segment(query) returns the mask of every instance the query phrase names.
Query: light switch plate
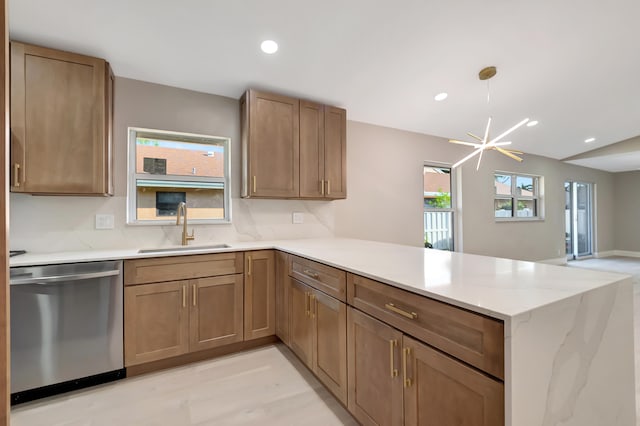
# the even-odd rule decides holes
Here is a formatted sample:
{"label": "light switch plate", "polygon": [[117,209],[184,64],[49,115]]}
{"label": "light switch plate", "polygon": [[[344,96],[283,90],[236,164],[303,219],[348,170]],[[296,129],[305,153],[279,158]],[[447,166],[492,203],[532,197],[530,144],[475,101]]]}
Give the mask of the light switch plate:
{"label": "light switch plate", "polygon": [[292,220],[293,224],[303,224],[304,222],[304,213],[302,212],[293,212],[292,216]]}
{"label": "light switch plate", "polygon": [[95,219],[95,228],[98,229],[114,229],[114,215],[110,214],[96,214]]}

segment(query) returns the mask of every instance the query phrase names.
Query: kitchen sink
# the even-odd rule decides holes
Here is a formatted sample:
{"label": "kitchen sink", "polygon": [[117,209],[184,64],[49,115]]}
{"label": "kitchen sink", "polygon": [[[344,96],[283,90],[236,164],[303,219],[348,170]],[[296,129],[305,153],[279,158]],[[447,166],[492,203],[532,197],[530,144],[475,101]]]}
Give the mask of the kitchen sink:
{"label": "kitchen sink", "polygon": [[211,245],[201,245],[172,247],[160,248],[140,249],[137,253],[152,253],[175,252],[180,252],[202,250],[207,250],[228,248],[231,247],[227,244],[215,244]]}

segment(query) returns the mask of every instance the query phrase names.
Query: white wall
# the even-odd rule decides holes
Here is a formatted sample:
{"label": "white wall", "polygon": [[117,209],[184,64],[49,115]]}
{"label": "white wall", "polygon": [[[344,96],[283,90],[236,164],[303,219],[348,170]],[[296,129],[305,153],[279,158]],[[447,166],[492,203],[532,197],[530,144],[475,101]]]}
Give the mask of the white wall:
{"label": "white wall", "polygon": [[640,171],[630,171],[632,172],[618,173],[614,174],[615,188],[615,212],[614,216],[615,224],[615,248],[618,250],[640,252]]}

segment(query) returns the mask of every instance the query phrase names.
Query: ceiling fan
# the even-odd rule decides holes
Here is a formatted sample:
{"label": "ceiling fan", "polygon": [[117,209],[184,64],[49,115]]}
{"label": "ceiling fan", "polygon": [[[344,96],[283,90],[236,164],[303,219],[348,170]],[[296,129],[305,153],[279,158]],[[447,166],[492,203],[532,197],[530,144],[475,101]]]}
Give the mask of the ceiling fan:
{"label": "ceiling fan", "polygon": [[[452,139],[448,142],[474,147],[474,151],[470,154],[463,158],[452,166],[454,168],[479,154],[476,170],[478,171],[484,151],[489,150],[495,150],[519,162],[524,160],[518,156],[524,154],[520,151],[504,149],[503,146],[510,145],[512,141],[502,141],[502,139],[523,125],[530,121],[526,118],[496,137],[490,139],[491,122],[492,118],[489,116],[485,130],[484,137],[482,138],[470,132],[466,134],[479,142],[471,142]],[[479,73],[480,80],[487,80],[495,76],[497,72],[496,67],[493,66],[482,69]]]}

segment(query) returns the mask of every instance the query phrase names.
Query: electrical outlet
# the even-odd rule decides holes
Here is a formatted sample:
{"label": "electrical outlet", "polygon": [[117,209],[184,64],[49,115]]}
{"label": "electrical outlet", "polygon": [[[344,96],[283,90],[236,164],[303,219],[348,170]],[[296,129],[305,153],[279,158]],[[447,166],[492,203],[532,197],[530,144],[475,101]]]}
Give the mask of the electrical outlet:
{"label": "electrical outlet", "polygon": [[293,212],[292,216],[292,220],[293,224],[303,224],[304,222],[304,213],[302,212]]}
{"label": "electrical outlet", "polygon": [[95,228],[98,229],[114,229],[114,215],[110,214],[96,214],[95,219]]}

